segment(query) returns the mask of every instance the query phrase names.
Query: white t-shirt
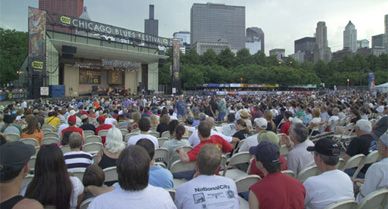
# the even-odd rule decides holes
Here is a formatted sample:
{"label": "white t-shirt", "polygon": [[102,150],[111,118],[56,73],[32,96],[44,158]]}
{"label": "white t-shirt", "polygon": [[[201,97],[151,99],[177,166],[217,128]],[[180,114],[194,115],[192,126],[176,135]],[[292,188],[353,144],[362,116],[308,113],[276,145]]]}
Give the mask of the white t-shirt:
{"label": "white t-shirt", "polygon": [[254,135],[248,137],[241,142],[239,143],[244,143],[240,146],[239,151],[240,152],[242,152],[249,151],[250,147],[255,146],[259,145],[258,144],[258,134],[254,134]]}
{"label": "white t-shirt", "polygon": [[314,155],[313,153],[306,150],[308,146],[314,146],[313,142],[307,139],[303,143],[297,144],[293,147],[294,148],[288,152],[287,159],[288,169],[293,171],[296,175],[297,174],[304,169],[315,164],[314,159]]}
{"label": "white t-shirt", "polygon": [[309,177],[303,184],[306,190],[305,205],[306,209],[324,209],[329,205],[336,202],[346,200],[354,200],[353,184],[350,178],[347,174],[342,171],[338,170],[330,170],[332,171],[327,171],[317,176]]}
{"label": "white t-shirt", "polygon": [[127,191],[123,190],[120,186],[115,186],[114,190],[110,192],[97,196],[89,205],[88,209],[119,209],[128,208],[151,209],[177,209],[169,194],[165,189],[148,185],[146,188],[140,191]]}
{"label": "white t-shirt", "polygon": [[75,209],[77,206],[78,200],[78,196],[82,194],[84,191],[84,186],[79,178],[72,176],[70,176],[71,184],[72,182],[73,189],[70,202],[70,207],[71,209]]}
{"label": "white t-shirt", "polygon": [[176,188],[175,203],[178,209],[201,209],[205,208],[218,209],[222,209],[226,208],[231,209],[239,209],[239,201],[235,182],[231,179],[221,176],[213,176],[201,175],[183,184]]}
{"label": "white t-shirt", "polygon": [[[195,130],[188,139],[190,143],[193,147],[199,144],[200,143],[200,139],[198,135],[198,130]],[[233,137],[231,136],[226,136],[223,134],[219,133],[212,129],[210,134],[211,136],[213,135],[217,135],[224,139],[226,141],[230,143],[232,142]]]}
{"label": "white t-shirt", "polygon": [[144,134],[140,133],[142,134],[138,134],[130,137],[127,142],[128,145],[136,145],[137,141],[139,141],[141,139],[145,138],[150,140],[154,143],[155,147],[155,149],[159,148],[158,140],[155,136],[148,134]]}

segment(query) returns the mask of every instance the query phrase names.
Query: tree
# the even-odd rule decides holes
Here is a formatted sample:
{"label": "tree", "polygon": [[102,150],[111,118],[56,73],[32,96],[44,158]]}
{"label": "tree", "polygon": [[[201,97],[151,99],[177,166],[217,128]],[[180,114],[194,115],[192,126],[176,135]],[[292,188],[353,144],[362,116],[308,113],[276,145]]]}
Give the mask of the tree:
{"label": "tree", "polygon": [[239,50],[236,55],[236,59],[237,65],[244,65],[253,64],[253,60],[251,55],[250,54],[248,49],[244,48],[240,50]]}
{"label": "tree", "polygon": [[216,65],[217,63],[217,56],[213,49],[208,49],[201,57],[201,64],[206,65]]}
{"label": "tree", "polygon": [[28,34],[25,32],[20,32],[13,30],[5,30],[2,28],[0,28],[0,84],[4,84],[17,79],[18,77],[17,72],[20,68],[28,53]]}
{"label": "tree", "polygon": [[229,68],[233,66],[235,62],[235,56],[233,52],[228,48],[227,48],[220,52],[220,53],[217,57],[217,63],[222,66],[226,68]]}
{"label": "tree", "polygon": [[181,73],[182,84],[185,89],[194,89],[200,85],[204,84],[205,82],[204,78],[204,74],[202,70],[200,68],[204,66],[192,65],[187,65],[182,68]]}

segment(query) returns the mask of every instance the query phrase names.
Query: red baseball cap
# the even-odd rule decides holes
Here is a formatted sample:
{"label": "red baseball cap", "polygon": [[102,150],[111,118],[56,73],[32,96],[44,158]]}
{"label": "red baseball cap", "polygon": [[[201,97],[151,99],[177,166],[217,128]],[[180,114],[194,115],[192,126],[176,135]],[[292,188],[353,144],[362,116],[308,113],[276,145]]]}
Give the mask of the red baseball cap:
{"label": "red baseball cap", "polygon": [[75,124],[76,122],[76,115],[72,115],[68,117],[68,123],[72,123]]}
{"label": "red baseball cap", "polygon": [[102,115],[100,116],[99,116],[97,120],[100,122],[98,123],[104,123],[106,118],[106,117]]}

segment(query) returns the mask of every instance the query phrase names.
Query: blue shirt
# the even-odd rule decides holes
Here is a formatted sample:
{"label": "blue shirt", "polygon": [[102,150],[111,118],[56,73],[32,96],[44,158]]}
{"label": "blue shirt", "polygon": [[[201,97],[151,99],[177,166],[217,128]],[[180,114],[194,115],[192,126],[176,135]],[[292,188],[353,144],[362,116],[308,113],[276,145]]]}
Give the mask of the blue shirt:
{"label": "blue shirt", "polygon": [[160,187],[166,189],[170,189],[174,188],[173,176],[172,173],[168,170],[162,167],[153,165],[153,166],[150,167],[149,176],[149,184],[153,186]]}

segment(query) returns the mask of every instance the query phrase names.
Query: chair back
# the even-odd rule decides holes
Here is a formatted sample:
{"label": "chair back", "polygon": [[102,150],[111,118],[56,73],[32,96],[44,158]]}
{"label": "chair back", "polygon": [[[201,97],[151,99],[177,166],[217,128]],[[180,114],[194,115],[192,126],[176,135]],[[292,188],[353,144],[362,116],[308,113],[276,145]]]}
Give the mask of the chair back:
{"label": "chair back", "polygon": [[336,203],[331,204],[327,207],[324,209],[355,209],[357,207],[357,203],[353,200],[343,200],[345,201],[340,201]]}
{"label": "chair back", "polygon": [[47,132],[49,133],[44,133],[44,138],[43,136],[44,139],[50,137],[58,138],[59,140],[59,135],[57,133],[51,132]]}
{"label": "chair back", "polygon": [[284,170],[280,172],[284,174],[285,174],[291,177],[296,178],[296,177],[295,173],[291,170]]}
{"label": "chair back", "polygon": [[161,137],[160,136],[159,132],[153,131],[149,131],[151,132],[147,133],[157,138]]}
{"label": "chair back", "polygon": [[236,154],[231,157],[228,162],[228,166],[231,167],[241,164],[247,163],[248,165],[249,163],[251,158],[251,154],[248,152],[240,152]]}
{"label": "chair back", "polygon": [[167,190],[169,193],[173,201],[175,200],[175,196],[176,192],[175,189],[167,189]]}
{"label": "chair back", "polygon": [[90,198],[89,198],[85,200],[81,203],[79,208],[82,209],[87,209],[89,205],[94,198],[94,197]]}
{"label": "chair back", "polygon": [[235,181],[238,193],[244,192],[248,192],[250,187],[254,184],[260,180],[261,180],[261,177],[257,175],[249,175]]}
{"label": "chair back", "polygon": [[158,139],[158,143],[161,148],[165,142],[169,140],[170,139],[165,137],[161,137],[159,138]]}
{"label": "chair back", "polygon": [[173,163],[172,164],[170,168],[171,173],[177,173],[187,171],[192,171],[196,169],[196,162],[188,162],[186,163],[179,160],[178,160]]}
{"label": "chair back", "polygon": [[186,153],[192,150],[194,148],[191,146],[184,146],[180,148],[184,149],[182,150],[185,151]]}
{"label": "chair back", "polygon": [[95,135],[95,132],[91,130],[84,130],[83,132],[83,136],[86,137]]}
{"label": "chair back", "polygon": [[95,142],[102,143],[102,141],[101,136],[95,135],[89,135],[85,137],[85,143]]}
{"label": "chair back", "polygon": [[339,158],[339,160],[336,166],[338,168],[336,169],[343,170],[343,168],[345,165],[345,160],[343,158]]}
{"label": "chair back", "polygon": [[80,168],[76,170],[68,173],[72,174],[71,175],[76,177],[80,179],[82,183],[83,178],[86,168]]}
{"label": "chair back", "polygon": [[34,175],[29,174],[23,178],[23,182],[22,183],[21,188],[24,188],[28,186],[28,185],[32,180],[34,176]]}
{"label": "chair back", "polygon": [[120,128],[120,130],[123,136],[124,136],[129,133],[128,129],[124,128]]}
{"label": "chair back", "polygon": [[64,154],[71,151],[70,147],[68,146],[70,145],[64,145],[66,146],[62,146],[61,149],[63,153]]}
{"label": "chair back", "polygon": [[356,178],[358,174],[364,165],[364,161],[366,156],[363,154],[357,154],[350,158],[346,161],[344,166],[343,169],[344,170],[351,168],[357,168],[352,177],[352,179]]}
{"label": "chair back", "polygon": [[36,156],[32,156],[28,162],[28,165],[31,172],[33,172],[35,168],[36,158]]}
{"label": "chair back", "polygon": [[52,143],[56,144],[60,143],[60,142],[59,138],[55,137],[45,137],[44,139],[43,137],[42,144],[46,145],[49,144],[54,144]]}
{"label": "chair back", "polygon": [[22,142],[26,144],[33,145],[31,146],[38,147],[39,145],[39,143],[36,139],[32,138],[22,138],[21,141]]}
{"label": "chair back", "polygon": [[161,138],[162,137],[164,137],[169,138],[170,136],[170,132],[169,131],[166,131],[162,132]]}
{"label": "chair back", "polygon": [[279,149],[280,155],[282,155],[287,156],[287,155],[289,151],[286,145],[281,145]]}
{"label": "chair back", "polygon": [[100,151],[102,149],[103,145],[102,143],[96,142],[92,142],[84,144],[82,150],[89,153],[96,153]]}
{"label": "chair back", "polygon": [[384,189],[380,189],[369,194],[362,200],[358,207],[358,209],[386,209],[388,205],[388,188],[382,188]]}
{"label": "chair back", "polygon": [[154,159],[157,162],[168,162],[169,156],[169,151],[165,148],[158,148],[155,150]]}
{"label": "chair back", "polygon": [[103,137],[101,136],[106,136],[108,131],[109,130],[101,130],[98,132],[98,136]]}
{"label": "chair back", "polygon": [[313,166],[311,166],[306,168],[301,171],[300,172],[297,176],[297,179],[303,183],[306,179],[312,176],[315,176],[320,174],[320,172],[317,166],[315,165]]}
{"label": "chair back", "polygon": [[114,166],[115,167],[110,167],[103,169],[103,170],[105,174],[105,182],[119,181],[118,180],[117,168]]}
{"label": "chair back", "polygon": [[124,138],[124,141],[127,142],[130,137],[140,134],[138,133],[131,133],[133,132],[126,134]]}
{"label": "chair back", "polygon": [[20,135],[12,133],[9,133],[4,135],[7,141],[9,142],[18,141],[20,139]]}
{"label": "chair back", "polygon": [[371,152],[365,157],[364,164],[364,165],[367,164],[372,164],[378,161],[380,157],[380,156],[377,150],[375,150]]}

